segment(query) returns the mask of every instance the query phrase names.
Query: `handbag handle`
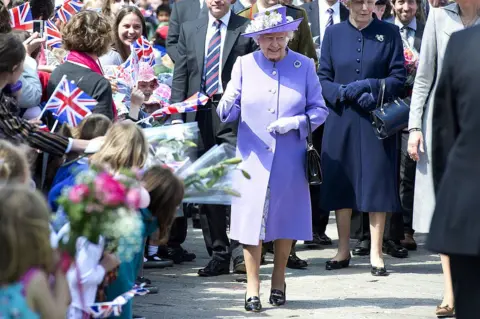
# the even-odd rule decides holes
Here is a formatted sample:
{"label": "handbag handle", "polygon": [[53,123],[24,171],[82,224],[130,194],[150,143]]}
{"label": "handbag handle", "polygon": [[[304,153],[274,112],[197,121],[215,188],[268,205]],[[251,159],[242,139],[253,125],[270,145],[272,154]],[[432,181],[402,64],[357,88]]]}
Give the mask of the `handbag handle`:
{"label": "handbag handle", "polygon": [[306,114],[307,132],[307,142],[308,146],[314,145],[313,144],[313,140],[312,136],[311,123],[310,118],[308,114]]}
{"label": "handbag handle", "polygon": [[386,84],[385,83],[385,79],[380,79],[380,90],[377,102],[377,108],[380,108],[381,112],[384,113],[383,104],[384,106],[384,100],[385,88]]}

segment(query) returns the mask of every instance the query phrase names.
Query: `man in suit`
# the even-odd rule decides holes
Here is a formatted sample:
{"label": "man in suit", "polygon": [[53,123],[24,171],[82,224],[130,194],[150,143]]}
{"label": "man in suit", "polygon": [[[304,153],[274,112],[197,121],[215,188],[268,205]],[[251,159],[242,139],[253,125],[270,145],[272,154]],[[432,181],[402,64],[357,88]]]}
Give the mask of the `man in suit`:
{"label": "man in suit", "polygon": [[[339,23],[348,19],[349,11],[346,7],[337,0],[315,0],[312,2],[303,4],[302,7],[307,13],[311,31],[319,60],[320,60],[320,51],[321,45],[326,28],[331,25]],[[323,245],[331,245],[332,241],[325,233],[329,220],[329,212],[323,211],[320,207],[320,188],[317,186],[310,187],[312,210],[312,226],[313,232],[312,241],[305,242],[308,246]],[[312,136],[314,145],[317,151],[321,152],[324,125],[314,131]]]}
{"label": "man in suit", "polygon": [[[413,237],[414,231],[412,227],[413,217],[413,205],[416,162],[410,158],[407,152],[408,140],[409,135],[408,130],[404,130],[401,134],[401,147],[399,177],[399,195],[403,211],[402,214],[388,214],[386,224],[384,237],[385,239],[383,248],[385,253],[398,258],[403,258],[408,256],[408,251],[417,249],[417,245]],[[421,8],[421,0],[393,0],[394,18],[392,22],[398,26],[404,43],[419,54],[421,47],[421,42],[425,25],[415,17]],[[368,215],[364,214],[363,216],[356,215],[352,221],[357,225],[354,238],[358,238],[359,242],[352,252],[355,255],[368,255],[370,248],[370,239]],[[407,97],[409,97],[413,88],[413,81],[406,86]]]}
{"label": "man in suit", "polygon": [[255,0],[237,0],[231,7],[234,13],[238,13],[237,14],[242,11],[246,8],[251,7],[255,2]]}
{"label": "man in suit", "polygon": [[[318,61],[317,56],[313,42],[311,32],[309,27],[308,20],[305,10],[301,8],[290,5],[285,5],[287,8],[287,16],[290,16],[294,19],[304,18],[297,31],[295,31],[293,39],[289,42],[288,47],[294,51],[302,54],[314,59],[317,65]],[[255,4],[239,12],[238,15],[252,20],[255,14],[275,5],[279,4],[279,0],[258,0]]]}
{"label": "man in suit", "polygon": [[172,7],[169,23],[168,35],[166,41],[166,49],[169,56],[175,64],[179,57],[179,56],[177,47],[180,29],[181,25],[185,22],[194,20],[198,19],[201,15],[207,15],[208,11],[205,5],[205,0],[181,0],[174,3]]}
{"label": "man in suit", "polygon": [[460,319],[471,319],[478,318],[478,302],[480,298],[480,217],[478,210],[480,203],[478,182],[480,175],[478,164],[480,153],[478,138],[480,131],[480,111],[478,104],[480,93],[478,86],[480,79],[480,56],[478,55],[480,39],[480,25],[452,33],[445,52],[443,66],[438,82],[434,99],[432,122],[432,168],[433,182],[436,195],[436,204],[430,227],[430,231],[427,241],[427,249],[449,256],[454,293],[456,317]]}
{"label": "man in suit", "polygon": [[[288,43],[288,47],[292,50],[314,59],[315,63],[318,64],[318,60],[313,41],[311,32],[308,23],[308,19],[305,11],[301,8],[290,5],[284,5],[287,9],[287,15],[295,19],[303,18],[303,19],[299,26],[297,31],[295,31],[293,39]],[[279,0],[257,0],[257,2],[251,6],[238,13],[241,16],[251,20],[254,18],[255,14],[275,5],[279,4]],[[295,241],[294,241],[287,265],[288,268],[300,269],[305,268],[308,266],[307,262],[298,257],[295,252]],[[273,252],[273,243],[268,243],[264,245],[263,257],[266,251]]]}
{"label": "man in suit", "polygon": [[[200,91],[209,96],[210,100],[204,108],[196,113],[188,113],[182,120],[189,122],[197,121],[200,129],[203,145],[205,151],[217,144],[226,143],[236,145],[236,135],[238,123],[223,124],[216,113],[216,107],[221,98],[223,91],[230,79],[232,69],[237,57],[256,51],[257,46],[252,39],[240,36],[249,24],[249,20],[232,13],[229,0],[206,0],[207,14],[196,20],[183,23],[180,28],[179,37],[176,47],[178,57],[175,63],[172,85],[171,103],[180,102]],[[208,252],[212,255],[212,259],[205,268],[199,270],[199,276],[214,276],[229,273],[230,258],[233,257],[235,272],[245,272],[242,247],[236,241],[230,245],[226,230],[227,206],[213,205],[200,205],[200,213],[203,233]]]}

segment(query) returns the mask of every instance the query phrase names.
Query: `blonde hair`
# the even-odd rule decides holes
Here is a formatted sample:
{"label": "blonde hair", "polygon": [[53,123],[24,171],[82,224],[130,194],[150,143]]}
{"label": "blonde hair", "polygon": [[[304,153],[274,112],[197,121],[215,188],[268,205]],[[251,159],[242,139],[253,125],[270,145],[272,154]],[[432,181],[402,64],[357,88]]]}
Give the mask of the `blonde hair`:
{"label": "blonde hair", "polygon": [[92,156],[90,161],[92,165],[107,165],[114,171],[118,171],[122,168],[131,168],[136,167],[141,168],[145,164],[148,154],[148,142],[141,129],[141,128],[131,121],[124,121],[126,122],[115,123],[108,132],[105,138],[105,141],[100,150]]}
{"label": "blonde hair", "polygon": [[19,281],[24,274],[31,268],[39,268],[47,272],[52,272],[54,264],[53,251],[50,244],[49,211],[46,203],[41,194],[34,190],[29,189],[26,185],[6,185],[0,189],[0,273],[0,284],[11,283]]}
{"label": "blonde hair", "polygon": [[5,183],[26,183],[30,178],[30,174],[28,161],[27,156],[23,148],[19,147],[16,147],[10,143],[4,140],[0,140],[0,182]]}

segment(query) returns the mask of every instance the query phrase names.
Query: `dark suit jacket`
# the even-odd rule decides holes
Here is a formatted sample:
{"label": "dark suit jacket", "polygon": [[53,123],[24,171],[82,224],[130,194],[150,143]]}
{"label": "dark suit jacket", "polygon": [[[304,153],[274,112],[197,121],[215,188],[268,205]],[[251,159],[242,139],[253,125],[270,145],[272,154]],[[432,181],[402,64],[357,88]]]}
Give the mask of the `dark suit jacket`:
{"label": "dark suit jacket", "polygon": [[168,35],[166,41],[166,45],[167,53],[174,63],[178,60],[179,56],[177,46],[180,30],[181,25],[186,22],[195,20],[203,15],[208,16],[208,10],[205,3],[201,11],[200,4],[198,0],[181,0],[173,4],[171,13],[169,23]]}
{"label": "dark suit jacket", "polygon": [[[180,58],[176,61],[174,69],[172,84],[171,103],[181,102],[199,91],[203,92],[202,82],[205,54],[205,44],[208,20],[208,16],[204,16],[194,21],[190,21],[185,23],[181,26],[180,35],[177,47]],[[253,39],[241,36],[245,30],[250,21],[237,15],[232,12],[227,28],[226,37],[223,47],[221,79],[223,88],[225,90],[228,82],[230,81],[232,69],[237,57],[242,56],[255,51],[258,48]],[[202,126],[206,123],[201,123],[201,113],[207,113],[200,111],[196,113],[188,113],[184,120],[191,122],[197,120],[202,132]],[[212,127],[216,135],[222,129],[217,127]],[[203,131],[202,135],[211,133]],[[221,126],[218,123],[213,126]]]}
{"label": "dark suit jacket", "polygon": [[417,28],[415,34],[414,47],[419,53],[421,49],[421,44],[425,27],[425,24],[424,24],[417,19]]}
{"label": "dark suit jacket", "polygon": [[478,85],[480,81],[480,25],[452,34],[446,49],[442,71],[438,81],[433,107],[432,134],[432,169],[436,199],[436,208],[432,219],[430,233],[427,242],[427,247],[433,251],[447,254],[454,254],[480,256],[480,215],[478,211],[480,204],[479,188],[480,170],[479,162],[480,156],[480,109],[478,105],[480,98],[480,91]]}
{"label": "dark suit jacket", "polygon": [[[311,33],[313,38],[320,35],[320,31],[319,10],[319,0],[315,0],[309,3],[305,3],[301,6],[306,12],[308,16],[308,20],[310,24]],[[340,2],[340,17],[341,21],[347,20],[349,16],[349,10]],[[325,0],[320,0],[323,1]]]}
{"label": "dark suit jacket", "polygon": [[[308,20],[307,16],[305,12],[302,8],[290,5],[285,5],[287,8],[287,16],[290,16],[294,19],[304,18],[300,24],[297,31],[295,31],[293,39],[289,42],[288,47],[294,51],[302,54],[310,58],[314,59],[315,63],[318,64],[318,59],[313,41],[312,35],[310,29],[308,25]],[[251,20],[256,13],[258,13],[258,7],[255,3],[253,6],[239,12],[238,15],[246,18]]]}

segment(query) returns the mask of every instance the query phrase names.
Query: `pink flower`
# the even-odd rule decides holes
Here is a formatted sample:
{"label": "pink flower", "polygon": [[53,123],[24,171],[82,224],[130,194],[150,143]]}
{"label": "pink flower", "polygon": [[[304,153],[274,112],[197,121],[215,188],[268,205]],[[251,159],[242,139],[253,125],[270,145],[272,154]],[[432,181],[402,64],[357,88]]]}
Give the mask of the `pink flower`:
{"label": "pink flower", "polygon": [[94,183],[95,185],[95,192],[96,196],[101,203],[108,206],[117,206],[123,203],[126,195],[126,187],[118,181],[114,179],[112,175],[105,173],[100,173],[95,179]]}
{"label": "pink flower", "polygon": [[130,190],[129,190],[126,197],[126,202],[128,207],[135,210],[139,209],[141,200],[141,195],[139,189],[134,188]]}
{"label": "pink flower", "polygon": [[78,184],[80,185],[75,185],[69,192],[68,196],[70,201],[76,204],[80,203],[89,193],[89,189],[87,185],[83,184]]}

